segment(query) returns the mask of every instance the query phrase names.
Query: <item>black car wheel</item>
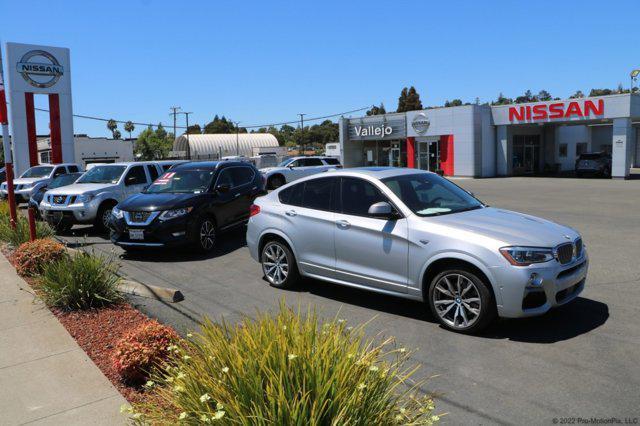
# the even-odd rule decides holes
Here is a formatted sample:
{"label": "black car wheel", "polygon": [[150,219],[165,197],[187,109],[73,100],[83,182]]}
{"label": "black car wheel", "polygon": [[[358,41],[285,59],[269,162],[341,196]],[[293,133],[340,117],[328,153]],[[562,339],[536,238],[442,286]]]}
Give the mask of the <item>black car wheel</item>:
{"label": "black car wheel", "polygon": [[109,225],[113,207],[115,205],[111,203],[103,203],[100,207],[96,216],[94,223],[94,227],[101,233],[106,233],[109,229]]}
{"label": "black car wheel", "polygon": [[208,252],[212,251],[215,247],[216,241],[216,228],[215,223],[212,219],[208,218],[203,218],[198,222],[197,231],[197,239],[198,237],[197,246],[198,250],[202,252]]}
{"label": "black car wheel", "polygon": [[268,183],[268,188],[272,189],[276,189],[284,185],[286,182],[283,176],[279,175],[275,175],[271,177],[270,176]]}

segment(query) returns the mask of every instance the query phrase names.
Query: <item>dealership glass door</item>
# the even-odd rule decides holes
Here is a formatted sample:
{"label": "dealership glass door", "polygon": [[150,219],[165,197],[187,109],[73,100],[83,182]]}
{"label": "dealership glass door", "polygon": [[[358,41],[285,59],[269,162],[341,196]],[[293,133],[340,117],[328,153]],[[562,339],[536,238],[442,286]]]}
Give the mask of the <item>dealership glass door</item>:
{"label": "dealership glass door", "polygon": [[391,147],[389,151],[389,165],[392,167],[400,167],[400,148],[398,147]]}
{"label": "dealership glass door", "polygon": [[417,164],[419,169],[430,171],[435,171],[438,169],[439,157],[439,145],[438,141],[429,141],[425,142],[418,142],[418,159]]}
{"label": "dealership glass door", "polygon": [[540,135],[513,135],[513,154],[512,171],[514,175],[533,174],[538,173],[540,169],[540,150],[541,146],[540,141]]}

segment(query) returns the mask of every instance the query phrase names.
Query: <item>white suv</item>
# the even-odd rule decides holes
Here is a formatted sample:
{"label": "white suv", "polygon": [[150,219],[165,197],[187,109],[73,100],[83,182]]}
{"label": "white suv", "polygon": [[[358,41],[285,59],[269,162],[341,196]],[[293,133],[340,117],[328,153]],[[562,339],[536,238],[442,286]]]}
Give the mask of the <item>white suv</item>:
{"label": "white suv", "polygon": [[266,179],[267,189],[275,189],[287,183],[291,182],[300,178],[327,171],[342,168],[342,166],[337,158],[326,157],[322,156],[315,156],[313,157],[293,157],[283,161],[278,166],[259,169]]}
{"label": "white suv", "polygon": [[[42,187],[48,184],[54,178],[64,174],[82,171],[79,165],[71,163],[65,164],[43,164],[29,168],[18,178],[14,180],[14,191],[16,198],[16,202],[28,202],[32,194],[36,193]],[[0,195],[3,199],[7,197],[7,183],[4,181],[0,187]]]}
{"label": "white suv", "polygon": [[59,231],[65,231],[75,224],[92,223],[103,232],[107,230],[112,208],[127,197],[141,192],[160,175],[164,172],[161,166],[154,162],[129,162],[98,165],[92,168],[81,176],[74,184],[54,189],[46,192],[40,205],[41,215],[53,226]]}

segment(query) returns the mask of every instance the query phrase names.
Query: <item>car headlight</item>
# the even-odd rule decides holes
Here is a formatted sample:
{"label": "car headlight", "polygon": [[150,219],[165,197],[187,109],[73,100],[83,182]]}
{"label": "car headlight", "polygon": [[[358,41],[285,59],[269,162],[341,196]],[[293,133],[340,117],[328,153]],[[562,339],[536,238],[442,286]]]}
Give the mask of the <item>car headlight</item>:
{"label": "car headlight", "polygon": [[81,203],[87,203],[91,201],[94,197],[93,195],[89,194],[82,194],[77,197],[77,201]]}
{"label": "car headlight", "polygon": [[504,247],[500,249],[501,254],[513,265],[518,266],[527,266],[536,263],[543,263],[554,259],[553,250],[549,248],[513,246],[515,247]]}
{"label": "car headlight", "polygon": [[159,216],[159,220],[168,220],[183,216],[187,214],[193,210],[193,207],[185,207],[187,208],[182,208],[163,211]]}
{"label": "car headlight", "polygon": [[115,219],[122,219],[124,215],[122,210],[118,209],[117,207],[113,207],[112,210],[112,214]]}

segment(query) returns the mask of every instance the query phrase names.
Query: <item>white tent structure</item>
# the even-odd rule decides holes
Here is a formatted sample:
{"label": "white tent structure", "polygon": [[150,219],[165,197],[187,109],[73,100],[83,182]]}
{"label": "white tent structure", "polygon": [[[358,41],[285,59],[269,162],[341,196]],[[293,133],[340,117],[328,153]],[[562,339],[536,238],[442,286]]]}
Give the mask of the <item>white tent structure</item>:
{"label": "white tent structure", "polygon": [[[230,134],[189,134],[188,136],[191,158],[195,159],[212,158],[216,158],[239,155],[249,157],[254,156],[254,148],[260,148],[264,153],[264,148],[275,147],[279,146],[276,137],[268,133],[241,133],[237,135],[234,133]],[[187,135],[182,135],[175,139],[172,151],[187,152]]]}

